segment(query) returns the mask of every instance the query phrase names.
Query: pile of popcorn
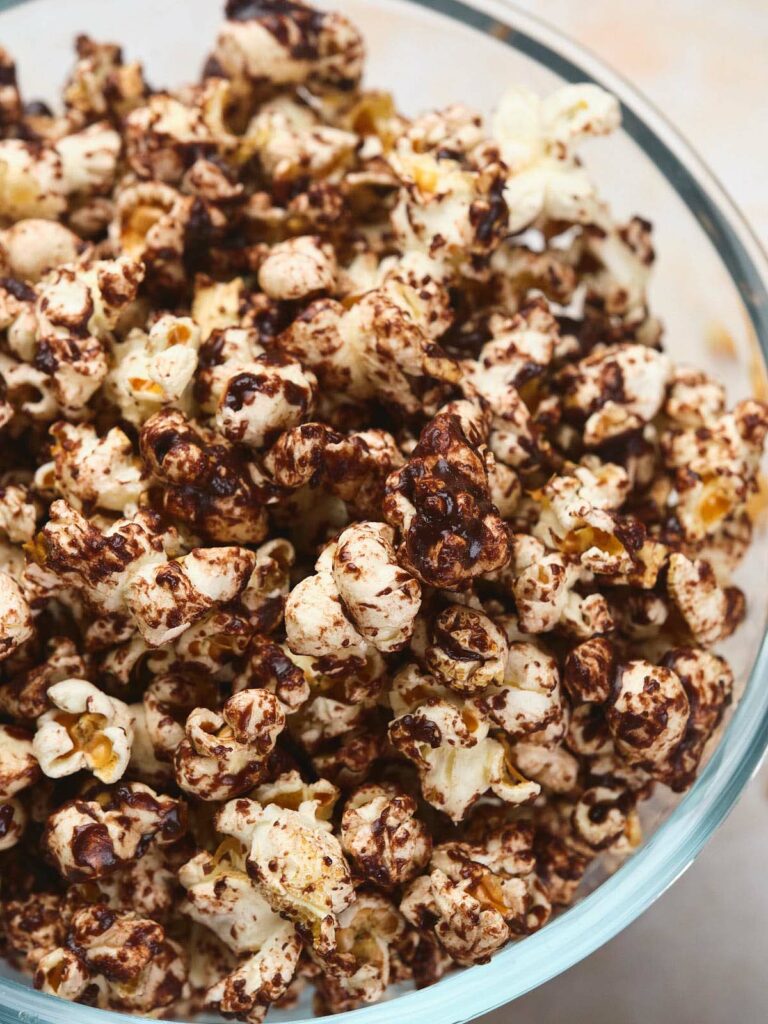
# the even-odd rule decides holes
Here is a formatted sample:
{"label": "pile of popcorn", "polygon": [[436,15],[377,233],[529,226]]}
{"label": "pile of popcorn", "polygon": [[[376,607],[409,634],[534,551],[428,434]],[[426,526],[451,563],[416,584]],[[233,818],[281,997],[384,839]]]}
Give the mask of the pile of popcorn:
{"label": "pile of popcorn", "polygon": [[746,601],[728,579],[751,543],[749,511],[768,425],[768,406],[749,398],[728,409],[721,384],[663,354],[661,324],[649,310],[645,292],[654,256],[648,222],[615,223],[578,156],[581,142],[619,126],[618,102],[594,85],[569,85],[542,99],[522,87],[506,93],[489,124],[461,104],[407,120],[386,93],[362,89],[363,40],[347,18],[288,0],[232,0],[199,83],[157,92],[117,46],[81,36],[60,114],[20,97],[12,57],[0,54],[0,717],[0,912],[3,955],[47,994],[124,1012],[181,1019],[206,1008],[255,1024],[312,984],[318,1012],[341,1012],[378,999],[395,983],[431,984],[455,965],[481,964],[509,941],[532,933],[576,897],[582,877],[597,857],[614,866],[642,842],[637,807],[659,783],[678,793],[689,787],[732,694],[733,672],[713,648],[740,624]]}

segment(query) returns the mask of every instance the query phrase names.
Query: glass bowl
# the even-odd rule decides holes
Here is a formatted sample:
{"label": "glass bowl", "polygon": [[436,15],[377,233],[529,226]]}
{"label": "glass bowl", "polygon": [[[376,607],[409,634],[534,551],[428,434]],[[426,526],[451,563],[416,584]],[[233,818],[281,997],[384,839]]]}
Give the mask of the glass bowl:
{"label": "glass bowl", "polygon": [[[766,395],[765,358],[768,348],[768,262],[752,233],[715,179],[672,127],[619,76],[578,45],[503,0],[329,0],[361,25],[370,48],[367,83],[392,89],[406,114],[460,100],[488,113],[506,85],[521,82],[544,92],[564,82],[595,81],[617,94],[623,105],[623,131],[585,146],[585,161],[620,217],[638,212],[654,220],[657,259],[650,300],[666,324],[666,345],[676,360],[696,364],[726,383],[731,401],[751,394]],[[768,645],[764,641],[768,595],[764,582],[768,536],[762,531],[735,581],[747,592],[750,610],[746,623],[723,650],[733,666],[740,688],[736,707],[694,788],[682,799],[660,798],[645,809],[645,842],[636,854],[609,878],[539,932],[503,950],[489,964],[453,973],[429,989],[410,993],[341,1016],[345,1024],[460,1023],[504,1004],[564,971],[609,940],[649,907],[687,868],[731,808],[759,764],[768,743]],[[54,100],[71,60],[71,42],[77,31],[122,43],[128,55],[143,59],[151,82],[174,84],[196,77],[220,17],[223,3],[213,0],[0,0],[0,39],[18,61],[25,96]],[[34,991],[8,969],[0,982],[0,1024],[111,1024],[126,1020],[125,1016],[71,1004]],[[307,1003],[272,1015],[269,1020],[315,1020]]]}

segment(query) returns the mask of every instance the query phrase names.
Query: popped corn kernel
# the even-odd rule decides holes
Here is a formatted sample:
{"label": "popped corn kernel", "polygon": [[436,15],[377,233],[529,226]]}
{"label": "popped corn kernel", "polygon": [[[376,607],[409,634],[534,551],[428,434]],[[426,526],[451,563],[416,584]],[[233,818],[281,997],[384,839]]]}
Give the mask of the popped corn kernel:
{"label": "popped corn kernel", "polygon": [[96,794],[95,799],[75,799],[61,805],[47,819],[43,839],[44,847],[63,878],[68,881],[77,882],[100,878],[110,874],[141,856],[151,842],[172,843],[179,839],[186,829],[186,806],[182,801],[156,794],[150,787],[140,783],[121,783],[111,789]]}
{"label": "popped corn kernel", "polygon": [[425,826],[416,816],[416,801],[393,784],[370,784],[355,789],[347,801],[341,823],[341,839],[343,847],[364,879],[384,888],[389,888],[411,880],[424,867],[431,853],[431,838]]}
{"label": "popped corn kernel", "polygon": [[55,683],[47,692],[48,701],[54,706],[38,719],[33,748],[36,757],[44,774],[51,778],[59,778],[86,768],[103,783],[113,783],[120,779],[128,766],[133,738],[133,729],[127,705],[118,699],[107,695],[87,680],[72,678]]}
{"label": "popped corn kernel", "polygon": [[220,713],[206,708],[197,708],[190,713],[185,726],[185,737],[174,750],[174,767],[179,787],[203,800],[225,800],[244,793],[255,785],[266,771],[266,762],[285,723],[285,715],[277,698],[265,690],[244,689],[236,693],[225,702]]}
{"label": "popped corn kernel", "polygon": [[398,552],[401,563],[425,584],[454,590],[472,578],[500,567],[510,556],[507,533],[490,498],[486,466],[476,448],[470,445],[457,415],[440,413],[424,429],[406,464],[388,478],[383,510],[387,520],[401,532],[402,540]]}
{"label": "popped corn kernel", "polygon": [[303,800],[295,811],[269,801],[267,794],[257,800],[240,799],[228,802],[216,815],[217,830],[246,844],[248,872],[273,910],[285,915],[296,924],[319,953],[332,953],[335,949],[339,914],[353,901],[354,895],[349,869],[338,841],[309,809],[310,803]]}

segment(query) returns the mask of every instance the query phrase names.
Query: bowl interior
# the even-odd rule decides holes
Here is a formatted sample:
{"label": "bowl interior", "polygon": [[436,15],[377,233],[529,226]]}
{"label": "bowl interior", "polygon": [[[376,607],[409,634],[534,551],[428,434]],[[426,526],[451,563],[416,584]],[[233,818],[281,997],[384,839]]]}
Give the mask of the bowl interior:
{"label": "bowl interior", "polygon": [[[584,160],[620,219],[638,213],[653,221],[657,259],[651,291],[653,310],[666,324],[665,344],[675,360],[705,369],[726,384],[730,401],[766,392],[764,363],[758,339],[757,307],[768,308],[759,266],[750,261],[751,243],[711,182],[686,154],[678,164],[651,130],[667,131],[630,91],[585,54],[574,56],[575,48],[553,39],[527,16],[493,0],[479,0],[470,6],[450,0],[336,0],[334,5],[352,17],[364,31],[369,51],[367,85],[389,89],[407,115],[459,101],[488,114],[507,85],[522,83],[544,93],[564,82],[594,77],[617,90],[628,105],[624,130],[584,146]],[[642,809],[647,841],[641,853],[595,893],[538,934],[503,952],[490,964],[447,979],[432,989],[344,1016],[348,1021],[441,1020],[444,1024],[467,1019],[517,995],[571,965],[635,917],[684,868],[732,802],[766,742],[766,697],[756,692],[756,671],[747,696],[700,782],[670,818],[676,799],[661,794]],[[72,58],[72,40],[77,31],[121,43],[127,55],[141,59],[154,86],[176,85],[197,76],[221,16],[219,0],[140,0],[108,4],[101,0],[30,0],[17,6],[0,4],[0,37],[18,61],[24,95],[55,102]],[[723,648],[743,689],[758,655],[768,612],[768,589],[764,585],[768,537],[758,530],[751,554],[735,578],[749,598],[748,621]],[[111,1015],[68,1005],[6,985],[0,1021],[18,1020],[14,1007],[30,1014],[30,1019],[106,1021]],[[270,1020],[299,1020],[312,1015],[304,1001],[296,1008],[271,1013]],[[590,934],[590,923],[604,922]]]}

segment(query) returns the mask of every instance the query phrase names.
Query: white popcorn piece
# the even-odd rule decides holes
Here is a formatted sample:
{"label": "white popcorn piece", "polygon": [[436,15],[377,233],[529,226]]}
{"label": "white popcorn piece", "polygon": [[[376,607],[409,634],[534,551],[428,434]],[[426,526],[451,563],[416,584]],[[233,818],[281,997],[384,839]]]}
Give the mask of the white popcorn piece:
{"label": "white popcorn piece", "polygon": [[223,108],[229,96],[229,84],[220,79],[214,79],[207,82],[189,104],[168,94],[156,93],[149,97],[146,105],[134,109],[127,116],[124,123],[126,155],[131,168],[139,177],[172,184],[180,181],[187,169],[202,155],[216,155],[232,148],[236,141],[228,132],[223,121]]}
{"label": "white popcorn piece", "polygon": [[180,995],[186,979],[186,968],[179,945],[167,938],[162,926],[131,911],[115,911],[98,903],[76,911],[67,929],[67,945],[49,952],[40,960],[35,975],[35,986],[46,992],[72,999],[78,999],[86,990],[94,996],[97,1005],[138,1013],[160,1010]]}
{"label": "white popcorn piece", "polygon": [[39,286],[35,312],[37,320],[38,342],[34,365],[51,377],[55,394],[63,409],[75,413],[81,411],[103,382],[108,372],[107,360],[102,341],[115,326],[122,312],[135,297],[144,274],[143,266],[126,256],[113,261],[103,260],[81,265],[67,265],[57,268]]}
{"label": "white popcorn piece", "polygon": [[617,687],[609,702],[607,720],[617,748],[628,763],[651,770],[664,764],[685,734],[691,710],[687,694],[678,676],[671,670],[662,666],[655,666],[645,660],[636,660],[621,667],[617,677]]}
{"label": "white popcorn piece", "polygon": [[[470,702],[454,703],[436,694],[430,697],[429,677],[411,686],[412,673],[406,668],[405,689],[400,682],[398,697],[391,697],[397,717],[389,725],[389,738],[396,749],[416,765],[420,775],[422,794],[427,801],[444,812],[454,821],[461,821],[471,806],[489,790],[506,803],[515,804],[525,803],[538,795],[540,786],[510,772],[504,745],[489,735],[491,724],[489,718]],[[398,688],[398,678],[393,683]]]}
{"label": "white popcorn piece", "polygon": [[341,824],[341,843],[362,875],[377,886],[388,888],[410,881],[426,865],[431,853],[431,838],[425,826],[416,816],[416,801],[393,784],[378,784],[370,783],[356,789],[346,803]]}
{"label": "white popcorn piece", "polygon": [[560,678],[556,660],[533,643],[515,642],[509,644],[502,685],[492,686],[481,696],[472,698],[470,705],[501,727],[510,738],[548,745],[554,745],[562,739],[567,727],[566,708],[562,698]]}
{"label": "white popcorn piece", "polygon": [[55,221],[38,218],[27,218],[16,222],[0,232],[0,264],[9,277],[35,284],[50,271],[61,265],[75,262],[85,247],[80,238],[63,225]]}
{"label": "white popcorn piece", "polygon": [[538,219],[583,223],[601,222],[602,208],[595,186],[576,157],[575,147],[583,137],[607,134],[619,127],[620,115],[618,100],[594,84],[572,84],[563,87],[544,99],[524,87],[510,89],[504,95],[493,118],[493,133],[499,144],[502,158],[511,172],[506,182],[504,194],[510,212],[509,230],[513,233],[523,230]]}
{"label": "white popcorn piece", "polygon": [[83,882],[104,877],[129,864],[142,855],[152,842],[163,844],[176,842],[184,833],[186,826],[186,806],[182,801],[158,794],[143,783],[120,783],[98,794],[91,800],[75,799],[61,805],[48,817],[42,841],[44,848],[64,879],[71,882]]}
{"label": "white popcorn piece", "polygon": [[[245,444],[253,448],[261,448],[277,439],[281,433],[297,425],[312,410],[317,382],[313,373],[303,369],[298,361],[284,356],[272,355],[258,357],[251,361],[231,366],[231,373],[223,383],[216,411],[216,426],[230,441]],[[219,366],[218,378],[223,378],[223,372]]]}
{"label": "white popcorn piece", "polygon": [[187,893],[181,911],[193,920],[212,930],[241,960],[237,967],[208,987],[205,997],[206,1004],[225,1013],[247,1014],[249,1020],[261,1020],[269,1004],[285,992],[297,967],[301,944],[295,926],[274,912],[246,871],[246,849],[236,840],[228,837],[213,854],[200,853],[181,867],[179,878]]}
{"label": "white popcorn piece", "polygon": [[177,317],[167,314],[159,318],[151,327],[148,333],[137,329],[131,332],[124,342],[114,346],[115,365],[109,370],[104,388],[129,422],[140,425],[161,407],[189,408],[191,387],[197,365],[201,336],[201,331],[194,321],[187,317]]}
{"label": "white popcorn piece", "polygon": [[318,292],[330,292],[334,289],[336,274],[336,261],[332,247],[316,236],[298,236],[273,246],[259,269],[258,280],[263,291],[273,299],[282,300],[294,300],[303,299]]}
{"label": "white popcorn piece", "polygon": [[543,893],[537,894],[544,905],[536,908],[533,898],[532,873],[535,863],[531,848],[533,837],[532,830],[524,825],[513,825],[490,833],[482,843],[449,842],[436,847],[427,873],[409,885],[399,908],[409,922],[418,928],[433,927],[435,937],[455,961],[464,965],[484,962],[515,933],[533,931],[549,917],[549,906]]}
{"label": "white popcorn piece", "polygon": [[431,643],[425,648],[424,659],[427,667],[444,684],[458,693],[470,696],[485,690],[489,686],[503,683],[507,663],[508,647],[506,636],[491,618],[479,611],[459,604],[447,606],[436,618],[430,629]]}
{"label": "white popcorn piece", "polygon": [[91,424],[73,424],[61,421],[53,425],[51,432],[55,440],[52,450],[53,461],[40,467],[35,476],[36,487],[56,492],[77,510],[99,508],[129,516],[137,511],[141,497],[147,486],[140,460],[134,455],[131,441],[119,427],[114,427],[101,439]]}
{"label": "white popcorn piece", "polygon": [[566,368],[560,375],[564,411],[578,417],[583,423],[584,442],[588,447],[596,446],[646,424],[653,418],[662,406],[672,369],[669,357],[641,344],[622,343],[617,345],[597,348],[574,366]]}
{"label": "white popcorn piece", "polygon": [[458,367],[428,337],[413,318],[391,299],[383,288],[368,293],[348,309],[332,299],[317,299],[280,337],[281,348],[315,373],[322,386],[360,402],[376,397],[407,414],[423,407],[415,392],[413,381],[426,377],[453,383],[459,378]]}
{"label": "white popcorn piece", "polygon": [[667,578],[667,589],[697,643],[706,646],[710,646],[730,635],[744,616],[744,598],[742,592],[733,587],[723,588],[719,586],[711,567],[703,560],[692,561],[681,553],[676,552],[670,556]]}
{"label": "white popcorn piece", "polygon": [[419,582],[398,566],[392,542],[394,534],[390,527],[376,523],[360,523],[345,530],[334,543],[326,548],[316,563],[317,575],[308,577],[296,586],[289,596],[285,611],[288,645],[294,653],[318,656],[326,654],[364,654],[368,643],[380,651],[389,652],[401,649],[409,639],[422,600]]}
{"label": "white popcorn piece", "polygon": [[[673,429],[660,437],[665,464],[675,472],[675,482],[678,499],[676,513],[688,539],[695,542],[710,536],[723,526],[728,518],[742,510],[749,494],[753,491],[768,428],[768,412],[764,404],[750,398],[737,404],[730,413],[708,415],[705,424]],[[707,406],[702,405],[699,410],[704,414]]]}
{"label": "white popcorn piece", "polygon": [[264,103],[249,125],[241,143],[247,153],[257,153],[262,169],[275,182],[286,182],[308,175],[314,179],[331,175],[350,162],[359,141],[354,133],[320,123],[309,107],[299,105],[289,100]]}
{"label": "white popcorn piece", "polygon": [[175,775],[180,788],[205,800],[226,800],[244,793],[257,783],[266,770],[266,763],[279,734],[285,726],[285,715],[277,698],[265,690],[246,689],[236,693],[225,702],[220,713],[206,708],[195,708],[187,719],[184,738],[174,750]]}
{"label": "white popcorn piece", "polygon": [[4,572],[0,572],[0,662],[33,636],[34,630],[31,609],[19,585],[13,577]]}
{"label": "white popcorn piece", "polygon": [[[24,729],[9,725],[0,725],[0,800],[7,801],[33,784],[40,777],[40,769],[35,752],[32,738]],[[14,807],[13,818],[18,820]],[[6,811],[6,816],[10,816]]]}
{"label": "white popcorn piece", "polygon": [[615,856],[622,857],[632,852],[640,843],[642,835],[637,813],[630,793],[619,786],[596,785],[583,792],[575,806],[572,815],[573,838],[577,847],[589,855],[608,850]]}
{"label": "white popcorn piece", "polygon": [[27,542],[32,540],[35,532],[37,515],[37,511],[28,488],[22,485],[10,484],[0,488],[0,531],[6,535],[9,541],[18,544]]}
{"label": "white popcorn piece", "polygon": [[326,968],[318,985],[318,992],[324,1007],[335,1013],[353,1009],[379,1000],[384,995],[394,972],[393,954],[404,934],[406,926],[405,921],[393,904],[378,892],[360,893],[353,905],[342,912],[339,918],[338,941],[339,953],[325,964],[321,957],[316,957],[321,968]]}
{"label": "white popcorn piece", "polygon": [[124,774],[130,758],[133,735],[130,711],[125,703],[104,693],[92,684],[82,679],[68,679],[54,684],[48,691],[48,698],[53,707],[38,719],[33,749],[42,770],[49,778],[59,778],[86,769],[103,783],[117,782]]}
{"label": "white popcorn piece", "polygon": [[226,804],[216,817],[217,829],[226,835],[231,835],[246,845],[249,873],[273,910],[285,915],[299,926],[320,953],[330,953],[335,949],[339,914],[352,902],[354,894],[349,869],[338,841],[307,812],[305,802],[296,810],[285,809],[273,803],[264,805],[254,800],[239,799]]}
{"label": "white popcorn piece", "polygon": [[255,555],[247,549],[236,547],[198,548],[177,560],[146,566],[133,573],[126,595],[126,603],[143,637],[150,646],[160,646],[177,637],[215,606],[232,600],[246,587],[255,566]]}
{"label": "white popcorn piece", "polygon": [[278,85],[312,84],[316,86],[350,87],[361,76],[364,53],[363,42],[357,29],[347,18],[336,12],[320,12],[298,2],[286,8],[269,1],[257,8],[241,1],[227,4],[227,19],[220,29],[213,56],[216,66],[228,77]]}

